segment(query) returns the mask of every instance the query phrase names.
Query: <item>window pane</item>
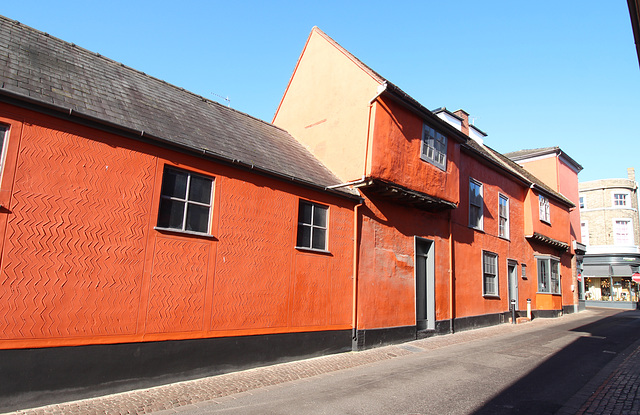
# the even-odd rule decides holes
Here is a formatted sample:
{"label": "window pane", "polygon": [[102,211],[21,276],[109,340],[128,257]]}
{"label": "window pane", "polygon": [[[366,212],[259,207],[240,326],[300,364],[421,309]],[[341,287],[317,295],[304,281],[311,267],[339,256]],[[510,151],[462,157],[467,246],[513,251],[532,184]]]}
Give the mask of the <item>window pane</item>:
{"label": "window pane", "polygon": [[7,129],[7,127],[3,126],[0,125],[0,168],[2,165],[2,159],[4,150],[4,146]]}
{"label": "window pane", "polygon": [[212,181],[209,179],[197,176],[192,175],[190,184],[189,195],[189,201],[194,201],[209,204],[211,203],[211,197]]}
{"label": "window pane", "polygon": [[188,174],[183,173],[170,169],[166,169],[163,176],[162,195],[178,198],[186,200],[186,194],[187,182]]}
{"label": "window pane", "polygon": [[312,222],[312,205],[308,203],[304,202],[300,202],[299,222],[306,224],[311,224]]}
{"label": "window pane", "polygon": [[209,208],[205,206],[190,204],[188,204],[187,211],[186,230],[198,232],[208,233],[209,217]]}
{"label": "window pane", "polygon": [[172,200],[167,198],[162,198],[160,204],[158,218],[158,226],[163,228],[182,229],[182,223],[184,212],[184,202]]}
{"label": "window pane", "polygon": [[547,260],[538,260],[538,292],[548,292],[548,285],[547,278],[548,280]]}
{"label": "window pane", "polygon": [[311,227],[307,225],[299,225],[298,227],[297,242],[297,246],[300,247],[305,247],[310,248],[311,246]]}
{"label": "window pane", "polygon": [[313,235],[312,248],[317,249],[322,249],[322,250],[326,249],[326,229],[314,228],[313,231]]}
{"label": "window pane", "polygon": [[316,205],[314,211],[313,224],[316,226],[326,228],[326,223],[327,209],[323,207],[317,206]]}

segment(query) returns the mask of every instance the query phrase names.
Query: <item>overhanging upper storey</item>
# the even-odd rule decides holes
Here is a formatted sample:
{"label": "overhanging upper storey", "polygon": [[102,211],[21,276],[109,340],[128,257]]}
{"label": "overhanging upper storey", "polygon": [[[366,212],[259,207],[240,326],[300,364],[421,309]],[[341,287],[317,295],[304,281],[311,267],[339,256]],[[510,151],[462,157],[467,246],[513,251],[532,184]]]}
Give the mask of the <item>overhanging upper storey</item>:
{"label": "overhanging upper storey", "polygon": [[397,203],[406,205],[427,211],[440,211],[458,208],[456,204],[433,196],[409,189],[403,187],[394,183],[384,181],[375,179],[368,179],[354,187],[360,188],[363,192]]}

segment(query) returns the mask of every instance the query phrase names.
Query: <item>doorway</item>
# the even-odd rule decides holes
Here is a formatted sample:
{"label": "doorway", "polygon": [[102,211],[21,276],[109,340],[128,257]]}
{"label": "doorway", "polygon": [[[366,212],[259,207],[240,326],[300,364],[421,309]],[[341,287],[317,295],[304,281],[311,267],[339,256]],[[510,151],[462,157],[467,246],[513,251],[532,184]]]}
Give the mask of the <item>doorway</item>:
{"label": "doorway", "polygon": [[435,330],[435,279],[434,272],[435,268],[434,257],[434,242],[423,238],[415,237],[415,270],[416,292],[416,324],[418,330]]}
{"label": "doorway", "polygon": [[519,309],[518,288],[518,265],[516,261],[510,260],[508,262],[508,290],[509,306],[509,310],[511,310],[511,304],[514,299],[515,301],[515,307],[516,313]]}

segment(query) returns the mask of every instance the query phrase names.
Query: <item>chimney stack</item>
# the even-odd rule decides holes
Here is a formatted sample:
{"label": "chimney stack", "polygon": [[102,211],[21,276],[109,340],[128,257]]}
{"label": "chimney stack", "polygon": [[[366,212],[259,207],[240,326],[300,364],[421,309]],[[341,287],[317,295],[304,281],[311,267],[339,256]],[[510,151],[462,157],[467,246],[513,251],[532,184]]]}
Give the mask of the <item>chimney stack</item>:
{"label": "chimney stack", "polygon": [[632,181],[635,181],[635,169],[632,167],[627,169],[628,179]]}
{"label": "chimney stack", "polygon": [[469,136],[469,122],[468,117],[469,119],[469,114],[465,111],[461,109],[460,109],[452,113],[463,119],[462,120],[462,123],[461,130],[465,135]]}

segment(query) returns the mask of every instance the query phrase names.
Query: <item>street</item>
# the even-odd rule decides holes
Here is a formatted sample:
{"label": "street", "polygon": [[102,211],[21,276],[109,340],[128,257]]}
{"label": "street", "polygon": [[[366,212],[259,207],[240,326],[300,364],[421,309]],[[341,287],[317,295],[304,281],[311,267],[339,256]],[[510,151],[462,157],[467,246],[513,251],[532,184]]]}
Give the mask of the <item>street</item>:
{"label": "street", "polygon": [[252,414],[433,414],[554,414],[610,361],[637,340],[640,327],[640,312],[599,309],[560,319],[552,324],[521,331],[493,336],[485,339],[452,345],[435,350],[421,350],[421,340],[404,345],[415,353],[398,358],[217,399],[213,402],[184,407],[176,412],[184,414],[235,413]]}
{"label": "street", "polygon": [[[615,408],[609,413],[623,413],[622,408],[640,409],[640,396],[637,383],[640,370],[640,311],[625,311],[609,309],[591,309],[553,319],[540,319],[517,325],[505,324],[424,339],[357,352],[337,354],[134,391],[19,411],[14,414],[84,414],[88,413],[129,414],[153,413],[158,415],[179,414],[187,415],[210,414],[556,414],[572,414],[589,404],[591,408]],[[631,374],[627,379],[619,375],[623,366]]]}

